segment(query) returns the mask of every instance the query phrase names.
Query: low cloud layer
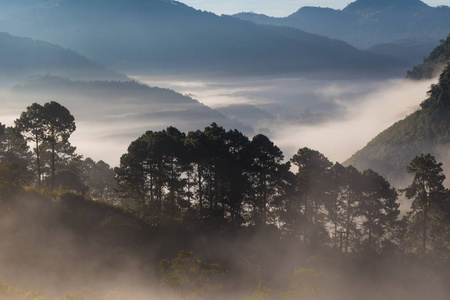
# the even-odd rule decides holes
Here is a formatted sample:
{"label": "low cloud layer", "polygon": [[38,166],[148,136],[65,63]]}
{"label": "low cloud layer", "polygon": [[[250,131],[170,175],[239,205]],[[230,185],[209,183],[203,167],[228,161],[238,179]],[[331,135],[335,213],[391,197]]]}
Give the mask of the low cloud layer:
{"label": "low cloud layer", "polygon": [[[239,121],[252,126],[255,132],[268,134],[282,149],[288,159],[301,147],[313,148],[325,154],[330,160],[342,162],[364,146],[379,133],[417,109],[422,101],[426,99],[426,93],[433,81],[384,80],[314,80],[303,78],[270,78],[242,80],[228,80],[204,82],[193,81],[161,80],[139,77],[138,79],[144,82],[170,88],[189,95],[203,103],[224,112],[229,111],[240,117]],[[248,113],[247,119],[242,113],[238,115],[239,105],[250,111],[248,106],[254,106],[253,113],[260,109],[260,115]]]}
{"label": "low cloud layer", "polygon": [[288,160],[300,147],[307,147],[320,151],[332,161],[342,161],[348,158],[383,130],[415,110],[426,97],[426,93],[432,81],[413,82],[402,80],[379,81],[347,80],[335,81],[298,78],[254,78],[242,80],[225,79],[208,81],[166,80],[138,77],[140,81],[150,85],[173,89],[181,94],[185,94],[205,105],[197,104],[192,100],[170,103],[165,100],[161,101],[162,94],[158,94],[153,98],[147,95],[125,97],[119,94],[108,94],[64,93],[60,91],[45,90],[47,91],[20,93],[4,89],[0,94],[1,105],[0,122],[10,126],[13,122],[27,106],[34,102],[44,103],[50,101],[57,101],[68,108],[76,118],[77,129],[71,138],[72,145],[76,145],[80,154],[97,160],[101,159],[114,166],[118,165],[120,156],[125,153],[129,143],[148,130],[160,130],[169,126],[174,126],[185,132],[203,128],[214,121],[228,129],[238,128],[250,136],[257,133],[267,134],[282,150]]}

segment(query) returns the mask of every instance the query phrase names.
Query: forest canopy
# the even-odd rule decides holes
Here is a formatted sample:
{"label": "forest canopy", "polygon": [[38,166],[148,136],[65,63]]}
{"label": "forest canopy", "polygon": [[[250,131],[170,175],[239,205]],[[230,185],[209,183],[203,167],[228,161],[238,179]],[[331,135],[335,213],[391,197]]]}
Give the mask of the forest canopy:
{"label": "forest canopy", "polygon": [[[124,272],[128,264],[121,260],[123,252],[142,263],[139,274],[160,279],[152,282],[179,298],[220,299],[231,297],[227,289],[235,285],[242,293],[244,299],[315,299],[321,295],[336,295],[342,299],[360,299],[360,290],[354,290],[348,298],[339,289],[322,287],[350,283],[359,272],[383,281],[381,274],[387,273],[393,281],[400,280],[401,275],[382,263],[374,270],[354,271],[368,263],[377,264],[387,259],[400,270],[412,272],[420,282],[424,270],[435,272],[439,280],[450,279],[448,270],[450,247],[450,192],[442,185],[445,178],[441,164],[428,154],[415,157],[406,168],[414,179],[408,188],[398,191],[382,176],[370,169],[361,172],[353,167],[331,162],[321,152],[303,147],[288,161],[283,153],[267,136],[260,134],[250,138],[237,130],[227,130],[215,123],[203,129],[185,133],[172,126],[160,131],[148,131],[131,143],[114,170],[102,161],[97,162],[79,155],[69,140],[76,128],[75,119],[65,107],[55,101],[41,105],[33,102],[17,119],[13,128],[0,125],[0,199],[8,214],[17,219],[15,232],[27,232],[30,223],[34,224],[37,236],[26,241],[25,253],[54,253],[54,246],[39,244],[37,240],[53,240],[57,245],[61,238],[58,229],[70,234],[75,242],[63,247],[73,259],[69,266],[81,277],[94,260],[97,268]],[[66,294],[71,299],[110,299],[97,293],[83,292],[78,294]],[[438,86],[432,86],[432,94],[442,100],[431,105],[445,105],[446,93]],[[401,213],[399,197],[403,192],[411,201],[411,208]],[[19,300],[28,294],[22,290],[4,285],[5,289]],[[47,258],[38,261],[37,268],[56,269]],[[316,255],[324,260],[342,264],[348,269],[316,262]],[[91,253],[89,258],[78,267],[77,255]],[[447,294],[446,286],[432,292],[438,295]],[[331,272],[339,272],[341,279],[326,277]],[[361,276],[360,283],[377,289]],[[385,293],[394,293],[397,287],[391,286]],[[426,283],[427,291],[434,286]],[[430,102],[424,102],[424,111]],[[27,265],[15,265],[20,269]]]}

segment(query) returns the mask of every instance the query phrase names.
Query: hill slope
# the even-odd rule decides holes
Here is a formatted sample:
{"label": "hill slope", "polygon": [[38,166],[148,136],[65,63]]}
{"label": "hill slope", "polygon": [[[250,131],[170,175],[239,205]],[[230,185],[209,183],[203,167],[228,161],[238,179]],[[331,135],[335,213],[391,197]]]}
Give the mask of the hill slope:
{"label": "hill slope", "polygon": [[410,67],[421,63],[424,59],[424,55],[430,53],[435,47],[437,43],[435,40],[427,40],[401,39],[393,42],[377,44],[377,45],[365,49],[369,52],[378,54],[383,55],[394,58],[405,63],[406,66]]}
{"label": "hill slope", "polygon": [[12,80],[23,78],[31,75],[42,74],[53,74],[74,79],[83,79],[87,80],[94,79],[124,79],[124,76],[108,70],[101,66],[74,52],[46,42],[31,40],[33,39],[15,37],[5,33],[0,33],[0,73],[0,78]]}
{"label": "hill slope", "polygon": [[256,15],[251,13],[237,14],[236,17],[258,23],[286,26],[297,28],[313,33],[323,35],[342,40],[361,48],[373,46],[377,44],[391,42],[401,39],[414,39],[418,40],[427,39],[438,40],[446,37],[450,30],[450,7],[431,7],[418,0],[356,0],[342,10],[316,7],[304,7],[285,18],[272,18],[262,15]]}
{"label": "hill slope", "polygon": [[229,119],[217,111],[189,97],[168,89],[153,87],[133,81],[124,82],[116,81],[74,81],[50,75],[29,78],[13,88],[8,96],[9,101],[21,110],[30,104],[31,100],[42,104],[49,101],[48,99],[55,99],[70,110],[77,119],[77,129],[74,138],[80,152],[96,159],[101,159],[112,165],[118,165],[118,160],[125,151],[130,141],[148,130],[161,130],[169,126],[173,126],[183,131],[192,131],[209,126],[213,121],[228,129],[236,128],[248,134],[253,134],[253,129],[237,121]]}
{"label": "hill slope", "polygon": [[406,176],[406,167],[414,157],[423,153],[431,153],[439,160],[444,162],[444,167],[450,163],[450,62],[439,77],[439,83],[431,86],[429,93],[429,98],[422,103],[419,110],[393,125],[389,128],[378,135],[365,147],[359,151],[344,163],[346,165],[352,165],[361,170],[371,168],[395,182],[401,182]]}
{"label": "hill slope", "polygon": [[[125,124],[132,121],[155,124],[161,123],[155,127],[164,128],[170,125],[179,126],[183,130],[197,129],[207,126],[214,121],[226,125],[231,125],[231,121],[218,112],[189,97],[168,89],[153,87],[133,81],[74,81],[59,77],[48,75],[31,77],[12,88],[13,95],[22,96],[34,95],[35,99],[59,99],[63,102],[70,103],[70,106],[81,111],[76,116],[86,116],[96,121],[109,120],[114,117],[116,123],[121,121]],[[235,125],[239,127],[240,123]]]}
{"label": "hill slope", "polygon": [[450,60],[450,34],[446,40],[441,40],[441,44],[434,49],[427,58],[424,59],[422,64],[415,66],[412,70],[407,73],[407,78],[412,79],[430,79],[436,76],[441,72],[444,67]]}
{"label": "hill slope", "polygon": [[308,72],[312,70],[357,70],[365,72],[372,69],[383,72],[396,65],[393,61],[386,62],[383,57],[359,51],[345,43],[290,28],[263,26],[226,16],[220,17],[211,13],[199,11],[176,1],[154,0],[72,0],[46,1],[40,0],[38,5],[13,4],[0,1],[0,11],[7,8],[10,13],[4,15],[0,20],[0,28],[12,34],[41,39],[72,49],[102,63],[123,71],[140,73],[145,72],[199,72],[235,74],[264,74],[302,72]]}

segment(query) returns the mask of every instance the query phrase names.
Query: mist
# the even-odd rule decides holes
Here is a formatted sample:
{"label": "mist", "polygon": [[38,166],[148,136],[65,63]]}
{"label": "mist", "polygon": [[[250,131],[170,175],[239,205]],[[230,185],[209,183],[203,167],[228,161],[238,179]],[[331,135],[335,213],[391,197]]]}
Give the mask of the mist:
{"label": "mist", "polygon": [[353,79],[349,80],[298,78],[260,78],[216,80],[206,81],[168,80],[142,76],[130,76],[147,84],[169,88],[190,96],[204,104],[223,113],[227,117],[252,127],[255,132],[265,134],[275,141],[285,153],[286,158],[290,158],[299,148],[308,147],[319,151],[333,161],[342,162],[364,146],[379,133],[418,109],[420,103],[426,99],[429,88],[436,80],[411,81],[402,79],[381,80],[377,79]]}
{"label": "mist", "polygon": [[160,130],[172,125],[183,131],[202,129],[213,122],[230,129],[236,128],[251,136],[258,133],[266,134],[281,148],[288,160],[299,148],[308,147],[319,151],[333,161],[342,162],[362,147],[380,132],[417,109],[426,96],[426,92],[434,81],[382,80],[326,80],[302,78],[267,78],[199,80],[192,81],[168,80],[135,76],[131,77],[149,85],[172,89],[187,97],[165,90],[158,90],[135,96],[125,88],[115,95],[102,90],[92,93],[73,91],[68,93],[58,85],[31,91],[3,90],[0,95],[3,104],[0,119],[11,127],[14,121],[27,106],[34,102],[58,101],[67,107],[76,118],[77,129],[71,139],[80,154],[117,166],[121,155],[125,152],[130,142],[148,130]]}
{"label": "mist", "polygon": [[[190,223],[188,215],[156,225],[149,220],[138,218],[130,208],[108,206],[71,193],[60,192],[53,196],[25,191],[22,197],[8,202],[12,204],[2,214],[0,263],[6,277],[0,279],[3,283],[29,291],[40,289],[45,296],[55,298],[64,295],[78,295],[79,299],[183,299],[190,295],[195,299],[295,299],[301,295],[305,299],[421,299],[428,296],[446,300],[447,286],[440,276],[433,274],[424,279],[421,264],[427,264],[426,259],[411,266],[403,262],[403,257],[387,247],[381,255],[363,251],[354,258],[338,251],[336,236],[324,248],[318,248],[293,235],[282,235],[274,224],[261,227],[249,225],[238,231],[232,224],[202,224]],[[343,161],[384,129],[416,110],[434,81],[382,80],[344,80],[293,78],[216,79],[208,81],[165,80],[140,77],[132,77],[155,88],[132,84],[60,81],[50,77],[35,86],[24,84],[0,92],[4,107],[0,119],[9,126],[33,102],[57,101],[68,108],[75,117],[77,129],[70,139],[79,154],[117,166],[120,158],[131,142],[148,130],[156,131],[173,125],[183,131],[201,129],[214,121],[227,128],[243,128],[250,135],[264,133],[281,148],[287,161],[299,148],[308,147],[319,151],[333,161]],[[209,264],[219,263],[220,270],[204,280],[210,284],[201,290],[164,283],[171,274],[162,272],[159,263],[164,259],[171,261],[184,250],[192,251],[193,259]],[[404,274],[413,274],[405,282]],[[373,263],[368,269],[366,261]],[[44,269],[47,276],[40,276]],[[302,230],[312,229],[305,225]]]}
{"label": "mist", "polygon": [[[393,252],[378,256],[364,252],[352,259],[348,254],[339,253],[333,247],[311,248],[296,238],[288,236],[280,239],[276,229],[270,226],[258,228],[252,227],[229,234],[219,231],[215,227],[190,229],[174,224],[169,227],[161,226],[158,231],[145,225],[131,215],[109,207],[82,199],[82,195],[62,194],[55,198],[26,192],[9,207],[9,213],[0,210],[0,236],[3,242],[0,246],[1,282],[26,291],[40,291],[41,298],[17,297],[10,288],[10,299],[61,299],[63,294],[69,299],[83,300],[194,299],[331,299],[335,300],[380,299],[423,299],[427,296],[436,299],[445,299],[448,294],[448,286],[437,273],[424,274],[421,268],[428,260],[417,258],[413,265],[406,264]],[[208,263],[218,263],[219,270],[226,270],[223,276],[206,273],[198,278],[182,272],[181,289],[177,285],[164,284],[164,274],[157,263],[163,259],[171,260],[177,257],[177,252],[186,249],[193,252],[193,259]],[[183,265],[178,265],[179,271],[184,272]],[[205,285],[205,289],[197,288],[197,284]]]}

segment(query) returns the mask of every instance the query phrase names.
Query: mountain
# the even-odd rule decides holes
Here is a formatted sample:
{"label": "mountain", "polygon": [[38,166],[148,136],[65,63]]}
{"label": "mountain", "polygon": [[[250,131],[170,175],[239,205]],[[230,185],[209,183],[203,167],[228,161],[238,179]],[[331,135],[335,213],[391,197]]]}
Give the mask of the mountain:
{"label": "mountain", "polygon": [[[340,11],[328,8],[312,7],[302,7],[296,12],[284,18],[271,18],[266,16],[249,13],[244,13],[233,15],[239,18],[262,24],[266,24],[295,27],[311,33],[318,34],[345,41],[359,48],[365,48],[384,43],[388,43],[403,39],[426,40],[432,40],[437,41],[447,36],[450,32],[450,8],[445,6],[431,7],[418,0],[356,0]],[[429,52],[425,52],[420,58],[424,56]]]}
{"label": "mountain", "polygon": [[[16,101],[29,101],[31,95],[38,101],[44,102],[48,99],[58,99],[62,103],[66,103],[76,117],[87,122],[103,123],[107,124],[112,122],[120,127],[120,131],[130,133],[133,138],[149,129],[162,129],[168,126],[174,126],[185,131],[194,130],[208,126],[213,122],[229,127],[237,128],[247,133],[252,133],[252,129],[238,122],[230,120],[220,113],[189,97],[168,89],[153,87],[134,81],[75,81],[51,75],[30,77],[11,89],[12,95],[16,97]],[[118,132],[109,132],[112,136]]]}
{"label": "mountain", "polygon": [[103,67],[74,52],[46,42],[38,41],[27,38],[21,38],[12,36],[6,33],[0,33],[0,78],[4,81],[14,81],[19,80],[31,75],[42,74],[52,74],[77,79],[83,79],[87,80],[94,79],[125,79],[125,76],[106,69]]}
{"label": "mountain", "polygon": [[228,16],[218,16],[214,14],[197,10],[176,1],[162,0],[69,0],[50,1],[38,0],[32,6],[31,1],[5,1],[0,1],[0,11],[5,9],[9,13],[1,13],[0,28],[12,34],[45,40],[74,50],[92,59],[115,69],[130,73],[211,73],[231,75],[291,73],[330,70],[358,71],[363,74],[369,71],[385,73],[392,69],[398,70],[398,64],[381,56],[360,51],[345,43],[291,28],[258,25]]}
{"label": "mountain", "polygon": [[362,149],[356,153],[343,164],[348,165],[352,165],[361,170],[370,168],[378,172],[394,182],[401,183],[407,177],[405,167],[409,164],[414,157],[423,154],[430,153],[436,157],[438,161],[444,162],[444,167],[448,168],[450,161],[450,62],[440,75],[438,84],[432,85],[429,93],[429,98],[422,102],[420,109],[402,120],[396,123],[378,135]]}
{"label": "mountain", "polygon": [[149,130],[158,131],[173,126],[184,132],[193,131],[204,128],[215,122],[227,129],[238,129],[245,134],[254,135],[254,131],[251,127],[236,120],[231,120],[219,112],[189,97],[168,89],[153,87],[134,81],[74,81],[55,76],[47,75],[32,77],[13,87],[8,94],[9,106],[14,107],[16,116],[34,101],[43,104],[51,99],[65,105],[76,118],[77,130],[72,140],[81,153],[96,159],[101,159],[112,165],[118,165],[118,160],[125,151],[130,142]]}
{"label": "mountain", "polygon": [[415,66],[412,70],[407,73],[407,78],[419,80],[420,79],[430,79],[436,76],[441,72],[444,67],[450,60],[450,34],[446,40],[441,40],[439,45],[432,51],[428,57],[424,59],[422,64]]}
{"label": "mountain", "polygon": [[366,51],[376,54],[383,55],[404,62],[406,66],[411,66],[416,65],[422,62],[425,53],[430,53],[435,47],[437,43],[435,40],[427,40],[402,39],[391,42],[379,44],[373,46],[366,49]]}

